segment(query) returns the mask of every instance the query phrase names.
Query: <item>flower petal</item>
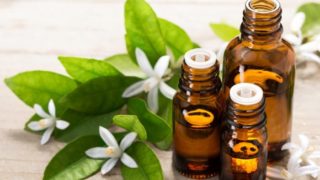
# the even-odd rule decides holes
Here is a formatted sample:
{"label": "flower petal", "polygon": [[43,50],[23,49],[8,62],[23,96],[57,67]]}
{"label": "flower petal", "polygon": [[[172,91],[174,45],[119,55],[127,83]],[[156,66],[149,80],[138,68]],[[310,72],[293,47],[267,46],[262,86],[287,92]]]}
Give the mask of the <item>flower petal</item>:
{"label": "flower petal", "polygon": [[294,150],[299,149],[299,146],[296,144],[289,142],[290,143],[286,143],[282,146],[281,150]]}
{"label": "flower petal", "polygon": [[87,156],[91,157],[92,158],[108,158],[107,154],[106,153],[106,147],[96,147],[89,149],[85,152]]}
{"label": "flower petal", "polygon": [[114,147],[119,147],[119,146],[115,138],[111,132],[107,129],[101,126],[99,128],[99,132],[101,137],[105,143],[109,146]]}
{"label": "flower petal", "polygon": [[127,166],[128,167],[133,168],[137,168],[138,166],[135,160],[126,153],[123,153],[121,157],[121,162]]}
{"label": "flower petal", "polygon": [[281,171],[283,170],[279,168],[269,167],[268,165],[267,170],[267,176],[270,178],[285,179],[287,179],[282,175]]}
{"label": "flower petal", "polygon": [[171,87],[163,81],[160,82],[160,86],[159,88],[162,94],[169,99],[171,99],[171,101],[176,93],[176,90],[175,89]]}
{"label": "flower petal", "polygon": [[40,125],[39,121],[33,121],[28,124],[28,128],[34,131],[39,131],[43,130],[47,128],[47,126],[44,126]]}
{"label": "flower petal", "polygon": [[54,101],[52,99],[49,101],[48,108],[49,112],[52,117],[56,117],[56,113],[55,110],[56,112]]}
{"label": "flower petal", "polygon": [[301,44],[302,42],[302,38],[297,36],[293,34],[285,34],[283,38],[291,44],[295,46],[297,46]]}
{"label": "flower petal", "polygon": [[299,134],[298,136],[299,136],[301,147],[304,151],[306,151],[308,147],[310,142],[308,137],[307,136],[303,134]]}
{"label": "flower petal", "polygon": [[134,141],[136,139],[137,133],[133,132],[132,132],[128,134],[121,140],[120,147],[120,149],[123,151],[125,151]]}
{"label": "flower petal", "polygon": [[300,32],[303,25],[305,21],[305,14],[302,12],[300,12],[296,14],[295,15],[293,18],[291,25],[291,31],[295,32],[296,33]]}
{"label": "flower petal", "polygon": [[317,55],[313,53],[305,52],[301,52],[303,53],[298,54],[298,58],[299,60],[312,61],[319,63],[320,63],[320,57]]}
{"label": "flower petal", "polygon": [[301,45],[301,46],[298,47],[298,51],[303,52],[313,52],[317,51],[320,45],[320,42],[318,41],[313,41],[306,43]]}
{"label": "flower petal", "polygon": [[52,134],[55,127],[53,126],[50,127],[46,130],[42,136],[41,141],[40,140],[41,145],[42,145],[46,144],[49,140]]}
{"label": "flower petal", "polygon": [[158,87],[156,86],[157,87],[153,87],[149,92],[147,98],[148,105],[151,110],[151,111],[156,113],[158,110]]}
{"label": "flower petal", "polygon": [[155,74],[149,61],[146,55],[140,48],[136,48],[135,52],[137,61],[140,68],[140,69],[150,77],[155,75]]}
{"label": "flower petal", "polygon": [[67,128],[70,124],[69,122],[62,120],[57,120],[56,123],[56,127],[59,129],[63,130]]}
{"label": "flower petal", "polygon": [[43,118],[48,119],[52,117],[44,111],[42,107],[38,104],[35,104],[34,107],[34,109],[37,115]]}
{"label": "flower petal", "polygon": [[320,151],[315,151],[311,152],[311,154],[309,156],[309,158],[320,158]]}
{"label": "flower petal", "polygon": [[319,169],[320,171],[319,167],[312,165],[305,165],[307,166],[303,166],[298,169],[295,171],[297,176],[310,175],[314,174],[315,173],[319,173]]}
{"label": "flower petal", "polygon": [[293,154],[292,152],[288,161],[287,168],[289,172],[294,172],[294,170],[298,168],[300,165],[301,159],[300,159],[303,154],[303,151],[301,150],[297,150],[299,151],[295,151]]}
{"label": "flower petal", "polygon": [[155,67],[154,70],[158,77],[161,78],[164,74],[168,68],[170,60],[170,56],[164,56],[160,57],[156,64],[155,63]]}
{"label": "flower petal", "polygon": [[141,80],[143,81],[139,81],[131,85],[123,92],[122,97],[127,98],[134,96],[142,92],[143,92],[144,88],[143,84],[145,83],[145,80]]}
{"label": "flower petal", "polygon": [[110,158],[109,160],[105,162],[101,169],[101,173],[104,175],[108,173],[116,164],[118,160],[118,158]]}

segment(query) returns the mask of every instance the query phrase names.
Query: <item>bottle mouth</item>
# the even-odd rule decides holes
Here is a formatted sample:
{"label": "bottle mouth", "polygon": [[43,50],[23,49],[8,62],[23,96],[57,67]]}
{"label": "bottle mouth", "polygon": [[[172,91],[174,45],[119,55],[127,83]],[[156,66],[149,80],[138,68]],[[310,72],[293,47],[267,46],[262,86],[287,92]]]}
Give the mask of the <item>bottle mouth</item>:
{"label": "bottle mouth", "polygon": [[276,11],[280,8],[280,4],[278,0],[247,0],[246,4],[246,8],[255,13],[264,14],[272,13]]}
{"label": "bottle mouth", "polygon": [[198,49],[193,49],[187,52],[184,57],[185,57],[185,62],[189,67],[197,69],[205,69],[214,66],[216,62],[216,55],[214,52],[201,48],[196,48]]}
{"label": "bottle mouth", "polygon": [[257,104],[261,102],[263,98],[263,93],[262,89],[258,86],[254,84],[250,83],[240,83],[233,86],[230,91],[230,97],[232,101],[238,104],[249,106],[249,105],[253,105]]}

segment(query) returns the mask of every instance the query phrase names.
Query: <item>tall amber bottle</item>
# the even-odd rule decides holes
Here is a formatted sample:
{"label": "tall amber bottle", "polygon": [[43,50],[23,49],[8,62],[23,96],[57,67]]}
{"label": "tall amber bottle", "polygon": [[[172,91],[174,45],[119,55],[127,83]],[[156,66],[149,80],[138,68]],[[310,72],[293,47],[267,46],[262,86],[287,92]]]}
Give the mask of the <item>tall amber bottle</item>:
{"label": "tall amber bottle", "polygon": [[227,108],[224,116],[221,140],[221,158],[222,168],[220,178],[222,180],[263,180],[266,178],[267,156],[267,140],[266,117],[264,109],[265,107],[265,103],[262,90],[259,86],[249,83],[240,83],[233,86],[230,91],[230,96]]}
{"label": "tall amber bottle", "polygon": [[248,0],[245,7],[243,21],[241,27],[241,36],[237,37],[231,41],[227,47],[224,55],[223,78],[223,87],[225,95],[228,97],[230,88],[235,84],[242,82],[254,83],[263,89],[266,100],[266,112],[268,119],[267,125],[269,136],[268,153],[269,161],[275,161],[283,159],[286,156],[287,152],[281,150],[282,145],[289,141],[291,136],[292,116],[292,99],[294,86],[295,70],[295,55],[293,50],[289,43],[285,41],[281,38],[283,29],[281,23],[281,17],[282,11],[280,4],[277,0]]}
{"label": "tall amber bottle", "polygon": [[220,169],[220,127],[221,117],[223,109],[222,105],[223,101],[220,96],[221,82],[219,78],[219,65],[215,55],[209,51],[202,49],[195,49],[186,53],[182,67],[182,71],[179,85],[180,91],[174,96],[173,103],[174,108],[173,113],[173,166],[181,174],[190,178],[202,179],[217,175]]}

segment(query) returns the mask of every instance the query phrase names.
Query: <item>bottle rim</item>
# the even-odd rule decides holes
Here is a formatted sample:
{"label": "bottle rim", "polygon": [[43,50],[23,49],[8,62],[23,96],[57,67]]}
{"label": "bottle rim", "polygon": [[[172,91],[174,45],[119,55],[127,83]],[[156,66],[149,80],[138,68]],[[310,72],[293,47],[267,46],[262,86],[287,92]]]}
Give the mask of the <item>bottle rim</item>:
{"label": "bottle rim", "polygon": [[[247,105],[253,105],[257,104],[261,102],[263,98],[263,90],[258,86],[254,84],[250,83],[241,83],[234,85],[230,90],[230,97],[232,101],[238,104],[249,106]],[[245,91],[250,93],[249,96],[241,95],[242,92],[246,92]]]}
{"label": "bottle rim", "polygon": [[[216,55],[215,53],[209,50],[202,48],[198,48],[190,50],[185,54],[184,59],[185,57],[185,62],[189,67],[197,69],[205,69],[211,67],[215,65],[217,56]],[[203,61],[197,61],[193,59],[196,55],[202,55],[208,58]]]}
{"label": "bottle rim", "polygon": [[246,4],[246,8],[255,13],[262,14],[267,14],[275,12],[281,7],[280,2],[277,0],[271,0],[274,4],[274,8],[271,10],[262,11],[258,11],[258,10],[252,7],[251,2],[254,0],[247,0]]}

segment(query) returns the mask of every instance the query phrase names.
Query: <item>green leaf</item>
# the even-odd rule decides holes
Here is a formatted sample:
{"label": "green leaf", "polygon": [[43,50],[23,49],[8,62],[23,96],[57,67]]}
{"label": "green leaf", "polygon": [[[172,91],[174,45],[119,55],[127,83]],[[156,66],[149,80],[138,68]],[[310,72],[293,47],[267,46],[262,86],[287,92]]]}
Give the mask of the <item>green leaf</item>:
{"label": "green leaf", "polygon": [[109,77],[102,77],[91,80],[85,83],[80,85],[79,87],[62,99],[62,103],[66,106],[73,110],[85,113],[94,114],[98,114],[107,113],[116,110],[122,106],[127,101],[122,98],[122,94],[127,87],[131,84],[137,80],[137,78],[128,77],[120,76],[111,76]]}
{"label": "green leaf", "polygon": [[141,142],[136,142],[131,146],[127,149],[126,153],[127,153],[137,162],[138,166],[138,168],[129,168],[123,164],[121,164],[121,173],[124,179],[125,180],[163,180],[164,178],[162,170],[160,163],[152,149],[150,148],[145,144]]}
{"label": "green leaf", "polygon": [[24,102],[31,107],[35,104],[39,104],[45,109],[47,108],[49,100],[53,99],[56,105],[59,106],[58,102],[61,97],[69,93],[74,90],[77,86],[76,82],[69,78],[65,76],[51,72],[45,71],[27,71],[29,72],[24,72],[10,78],[5,79],[5,82],[10,89]]}
{"label": "green leaf", "polygon": [[103,61],[92,59],[83,58],[75,57],[58,57],[58,58],[63,65],[70,76],[82,83],[92,79],[104,76],[118,76],[122,74],[115,68],[111,65]]}
{"label": "green leaf", "polygon": [[93,135],[97,135],[100,133],[96,130],[101,126],[107,128],[111,126],[112,124],[112,117],[118,112],[113,112],[105,114],[99,115],[88,115],[78,112],[71,110],[67,110],[62,116],[61,118],[66,121],[70,123],[69,127],[67,129],[63,130],[55,129],[53,135],[57,141],[69,142],[77,138],[82,136]]}
{"label": "green leaf", "polygon": [[126,76],[129,76],[143,78],[145,77],[145,73],[137,66],[127,54],[120,54],[116,55],[106,58],[104,61],[110,64]]}
{"label": "green leaf", "polygon": [[51,160],[47,166],[45,170],[43,180],[64,179],[82,179],[87,177],[97,172],[105,160],[90,159],[90,158],[86,156],[85,151],[93,147],[104,146],[103,142],[99,136],[84,136],[74,141],[67,145],[56,154]]}
{"label": "green leaf", "polygon": [[232,26],[228,24],[224,23],[211,23],[210,25],[213,31],[218,37],[224,41],[228,41],[232,40],[235,36],[239,35],[240,33],[239,29]]}
{"label": "green leaf", "polygon": [[148,3],[143,0],[127,0],[125,4],[125,15],[126,37],[127,47],[129,54],[132,59],[135,59],[135,52],[134,52],[137,47],[141,48],[147,55],[151,64],[153,65],[157,62],[158,58],[165,54],[166,54],[166,45],[165,41],[162,36],[160,27],[157,16]]}
{"label": "green leaf", "polygon": [[145,129],[141,123],[140,122],[137,116],[133,115],[117,115],[113,117],[113,123],[120,127],[121,127],[129,131],[136,132],[141,140],[146,140],[147,138],[147,134]]}
{"label": "green leaf", "polygon": [[176,60],[177,60],[182,56],[189,50],[194,48],[194,45],[192,41],[188,35],[185,31],[175,24],[167,20],[163,19],[160,18],[159,20],[162,33],[167,45],[171,50]]}
{"label": "green leaf", "polygon": [[302,30],[303,34],[307,36],[313,36],[320,33],[320,3],[310,2],[312,3],[306,3],[301,6],[298,8],[298,12],[302,12],[305,13],[306,17]]}
{"label": "green leaf", "polygon": [[135,99],[130,99],[128,103],[128,113],[131,114],[137,115],[140,121],[143,125],[147,132],[147,136],[149,141],[154,143],[162,140],[167,137],[170,132],[171,134],[170,128],[166,122],[160,117],[150,111],[147,107],[145,102],[141,99],[133,98]]}

